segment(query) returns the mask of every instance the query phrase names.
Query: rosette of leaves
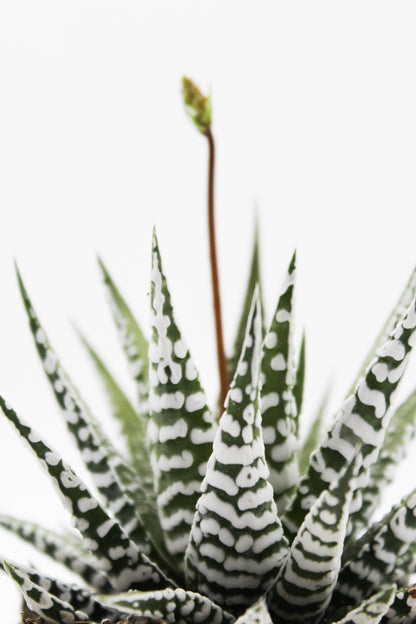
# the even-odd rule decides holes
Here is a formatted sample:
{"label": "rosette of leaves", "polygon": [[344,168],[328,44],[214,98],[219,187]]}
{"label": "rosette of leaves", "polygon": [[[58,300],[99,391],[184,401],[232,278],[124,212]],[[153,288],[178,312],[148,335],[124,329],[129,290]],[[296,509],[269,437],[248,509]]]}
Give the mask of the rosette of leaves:
{"label": "rosette of leaves", "polygon": [[[296,259],[293,255],[270,324],[264,328],[256,238],[246,294],[234,348],[225,368],[230,383],[221,409],[210,409],[189,349],[176,322],[155,232],[152,245],[151,293],[151,332],[147,339],[105,267],[100,264],[118,333],[137,387],[136,402],[130,402],[94,348],[83,339],[102,380],[128,449],[121,454],[74,387],[49,341],[18,272],[19,284],[35,345],[71,436],[77,446],[94,485],[91,490],[67,463],[2,396],[0,407],[53,481],[72,520],[76,532],[57,534],[23,519],[0,515],[0,525],[76,573],[80,582],[69,584],[31,567],[3,559],[2,568],[17,585],[29,610],[45,622],[58,624],[132,622],[145,619],[180,624],[280,624],[301,623],[408,624],[416,618],[416,592],[410,580],[416,558],[416,489],[397,503],[379,520],[372,520],[383,492],[415,431],[416,391],[397,407],[392,403],[416,338],[416,271],[411,277],[345,401],[323,437],[318,436],[321,413],[303,442],[299,435],[305,367],[305,345],[295,349],[293,323]],[[211,118],[197,98],[198,129],[205,134]]]}

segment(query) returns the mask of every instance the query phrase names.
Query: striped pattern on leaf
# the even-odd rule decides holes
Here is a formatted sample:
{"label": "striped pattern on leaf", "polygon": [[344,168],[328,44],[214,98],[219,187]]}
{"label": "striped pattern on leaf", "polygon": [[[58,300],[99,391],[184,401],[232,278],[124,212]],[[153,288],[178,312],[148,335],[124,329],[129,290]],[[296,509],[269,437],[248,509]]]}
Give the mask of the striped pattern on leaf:
{"label": "striped pattern on leaf", "polygon": [[58,598],[49,593],[49,592],[30,580],[28,576],[7,562],[3,562],[5,569],[11,578],[18,586],[29,610],[33,611],[42,617],[47,624],[61,623],[68,624],[73,624],[80,621],[88,621],[88,615],[84,612],[76,610],[69,603]]}
{"label": "striped pattern on leaf", "polygon": [[261,414],[259,408],[259,375],[261,342],[262,338],[260,304],[256,296],[249,318],[243,350],[226,402],[226,410],[221,418],[203,483],[186,555],[186,568],[187,580],[191,587],[207,595],[220,604],[237,611],[256,600],[271,584],[287,552],[287,546],[273,497],[273,490],[267,479],[268,473],[261,430]]}
{"label": "striped pattern on leaf", "polygon": [[66,372],[59,363],[56,353],[52,348],[41,325],[25,288],[19,272],[17,272],[21,292],[29,320],[31,330],[37,350],[44,367],[45,372],[61,409],[68,429],[76,443],[87,468],[94,480],[96,486],[109,508],[129,536],[139,547],[141,551],[147,554],[154,554],[152,546],[140,520],[135,504],[128,492],[122,485],[117,475],[117,469],[123,461],[90,413],[87,407],[80,397]]}
{"label": "striped pattern on leaf", "polygon": [[[415,338],[416,320],[415,299],[392,335],[380,350],[378,355],[368,368],[365,378],[361,379],[354,393],[345,402],[338,416],[320,448],[312,453],[308,472],[301,479],[297,487],[295,495],[284,515],[283,522],[288,533],[293,537],[307,512],[322,490],[326,488],[328,483],[336,480],[354,453],[357,444],[362,445],[363,467],[359,485],[363,488],[368,482],[368,469],[377,458],[379,449],[383,443],[386,429],[391,416],[389,409],[393,394],[402,378]],[[358,511],[361,506],[360,500],[356,497],[354,511]],[[362,525],[359,516],[354,526],[357,530]]]}
{"label": "striped pattern on leaf", "polygon": [[[89,621],[98,621],[115,615],[115,609],[105,606],[90,592],[73,584],[69,584],[53,578],[41,575],[34,570],[28,570],[9,562],[4,562],[5,567],[11,568],[16,576],[25,582],[29,582],[47,592],[55,598],[63,602],[69,603],[74,611],[84,613],[89,616]],[[59,624],[64,620],[59,619]]]}
{"label": "striped pattern on leaf", "polygon": [[101,259],[97,259],[102,273],[108,296],[111,311],[117,328],[119,340],[127,358],[129,365],[131,375],[136,383],[137,388],[140,414],[147,418],[149,409],[148,404],[149,385],[148,376],[149,367],[148,354],[148,343],[137,321],[133,315],[129,307],[121,295],[118,289]]}
{"label": "striped pattern on leaf", "polygon": [[397,558],[405,555],[411,545],[416,539],[416,489],[387,514],[356,542],[354,548],[358,551],[353,558],[348,561],[340,573],[337,586],[334,595],[334,603],[338,604],[347,603],[357,603],[372,593],[383,584],[394,581],[397,570]]}
{"label": "striped pattern on leaf", "polygon": [[0,406],[5,415],[14,425],[50,475],[57,488],[66,509],[71,513],[76,527],[84,537],[84,545],[95,557],[98,569],[106,574],[114,590],[122,591],[130,587],[145,590],[159,588],[171,584],[161,570],[137,549],[136,545],[126,536],[116,521],[110,517],[88,490],[84,483],[62,459],[59,455],[44,443],[36,432],[19,418],[14,410],[0,396]]}
{"label": "striped pattern on leaf", "polygon": [[111,591],[112,587],[104,573],[97,570],[97,566],[95,561],[88,551],[84,549],[80,540],[70,540],[64,536],[53,532],[38,525],[8,516],[0,515],[0,526],[16,535],[22,539],[36,547],[37,550],[45,554],[77,574],[89,585],[104,593]]}
{"label": "striped pattern on leaf", "polygon": [[341,619],[336,621],[334,624],[377,624],[381,621],[384,621],[383,616],[387,613],[395,598],[396,586],[392,585],[375,594],[368,599],[364,601],[356,608],[350,611]]}
{"label": "striped pattern on leaf", "polygon": [[159,618],[168,624],[232,624],[235,620],[234,616],[228,613],[209,599],[195,592],[169,588],[164,590],[149,592],[139,592],[131,591],[113,598],[109,597],[107,601],[109,605],[122,608],[125,613],[131,613],[138,617]]}
{"label": "striped pattern on leaf", "polygon": [[262,374],[261,407],[266,458],[270,471],[270,481],[274,489],[278,510],[282,511],[287,500],[287,495],[296,483],[299,476],[297,453],[298,446],[297,433],[298,429],[295,399],[293,395],[293,358],[293,320],[294,288],[296,268],[296,252],[292,257],[284,284],[271,325],[264,339],[261,369]]}
{"label": "striped pattern on leaf", "polygon": [[390,608],[383,619],[381,624],[410,624],[415,621],[416,615],[416,586],[413,585],[408,587],[400,588],[397,592],[393,602]]}
{"label": "striped pattern on leaf", "polygon": [[416,390],[395,410],[386,433],[385,439],[377,460],[371,467],[369,483],[362,493],[362,507],[358,513],[363,526],[367,524],[378,505],[385,489],[394,479],[397,467],[402,460],[411,441],[415,437],[416,429]]}
{"label": "striped pattern on leaf", "polygon": [[[145,433],[141,417],[135,411],[132,405],[112,377],[99,357],[86,340],[82,338],[102,377],[114,406],[115,415],[123,422],[123,429],[130,451],[132,466],[126,464],[113,457],[112,463],[114,471],[121,485],[133,503],[140,522],[131,537],[135,543],[142,546],[141,550],[150,556],[157,562],[167,564],[173,571],[175,566],[166,549],[157,511],[156,497],[153,486],[153,474],[150,463],[150,459],[145,437]],[[129,524],[127,530],[132,531],[134,525]],[[142,526],[146,528],[146,535],[143,534]],[[147,544],[150,538],[151,545]]]}
{"label": "striped pattern on leaf", "polygon": [[201,483],[211,451],[214,434],[214,423],[192,359],[175,322],[166,279],[163,273],[157,239],[153,234],[151,288],[152,338],[149,349],[150,371],[150,402],[151,410],[147,433],[151,451],[151,460],[156,484],[157,500],[162,528],[165,534],[167,548],[176,559],[179,567],[183,569],[183,557],[187,545]]}
{"label": "striped pattern on leaf", "polygon": [[352,497],[356,484],[356,477],[362,462],[362,454],[358,453],[345,470],[344,474],[326,490],[322,492],[305,518],[290,548],[289,554],[279,574],[276,584],[269,593],[268,602],[271,612],[278,618],[279,622],[294,622],[313,623],[320,619],[330,601],[338,576]]}
{"label": "striped pattern on leaf", "polygon": [[409,306],[416,295],[416,267],[412,272],[406,285],[397,302],[376,339],[372,347],[366,357],[358,375],[351,388],[349,394],[353,392],[358,381],[365,373],[369,365],[375,356],[385,343],[393,332],[396,326],[399,322],[401,318],[406,312]]}

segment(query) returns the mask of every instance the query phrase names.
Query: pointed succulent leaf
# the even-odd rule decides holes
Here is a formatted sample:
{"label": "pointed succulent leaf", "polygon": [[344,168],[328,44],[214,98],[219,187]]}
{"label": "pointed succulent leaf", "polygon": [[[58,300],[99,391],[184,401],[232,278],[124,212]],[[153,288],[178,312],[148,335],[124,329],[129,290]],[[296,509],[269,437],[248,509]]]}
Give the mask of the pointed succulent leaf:
{"label": "pointed succulent leaf", "polygon": [[273,624],[267,605],[266,601],[264,597],[259,599],[259,600],[249,607],[246,610],[235,622],[235,624]]}
{"label": "pointed succulent leaf", "polygon": [[[376,459],[379,449],[383,444],[385,432],[391,416],[389,409],[393,395],[405,370],[409,355],[415,339],[416,322],[415,299],[392,335],[380,350],[374,361],[370,364],[365,377],[360,380],[354,393],[345,402],[332,427],[320,447],[311,456],[308,472],[300,479],[293,499],[283,518],[284,525],[288,533],[293,536],[296,532],[308,510],[327,484],[337,478],[353,454],[357,444],[361,444],[364,461],[362,473],[360,477],[360,488],[368,484],[368,469]],[[356,512],[362,507],[358,498],[354,502]],[[361,525],[358,519],[353,526],[356,531]],[[351,517],[354,523],[355,512]]]}
{"label": "pointed succulent leaf", "polygon": [[297,436],[297,422],[296,405],[293,393],[293,320],[294,286],[296,267],[296,254],[294,254],[290,263],[283,289],[270,327],[264,339],[261,369],[262,377],[261,400],[261,408],[263,423],[263,431],[267,462],[270,470],[270,481],[274,489],[276,501],[280,512],[284,509],[288,496],[298,479],[299,475],[297,452],[298,445]]}
{"label": "pointed succulent leaf", "polygon": [[150,592],[140,592],[132,591],[112,597],[106,597],[106,602],[110,605],[120,608],[126,613],[131,613],[138,617],[159,618],[168,624],[221,624],[233,624],[235,618],[208,598],[195,592],[168,588],[168,589]]}
{"label": "pointed succulent leaf", "polygon": [[152,337],[149,349],[150,369],[150,416],[147,433],[151,451],[151,460],[156,482],[157,500],[162,528],[165,532],[167,549],[176,558],[178,567],[183,569],[183,557],[187,544],[203,475],[211,451],[214,434],[214,423],[192,359],[175,322],[166,279],[163,273],[157,240],[154,232],[152,255],[151,291]]}
{"label": "pointed succulent leaf", "polygon": [[261,414],[259,408],[259,375],[262,334],[261,329],[261,313],[259,301],[256,296],[251,310],[242,354],[226,402],[226,410],[221,418],[197,506],[197,510],[191,532],[189,545],[185,555],[187,579],[190,587],[205,594],[226,608],[239,612],[244,605],[251,604],[266,591],[277,574],[288,547],[277,512],[271,485],[267,480],[268,473],[261,430]]}
{"label": "pointed succulent leaf", "polygon": [[[131,538],[144,553],[154,555],[154,550],[142,523],[131,495],[119,479],[119,468],[123,461],[92,415],[75,388],[66,372],[59,363],[56,353],[52,348],[36,314],[20,275],[17,270],[19,285],[37,350],[43,364],[45,372],[64,416],[68,430],[76,443],[87,468],[94,480],[96,486],[111,511]],[[128,466],[124,473],[128,472]]]}
{"label": "pointed succulent leaf", "polygon": [[394,600],[382,621],[382,624],[410,624],[415,621],[416,613],[416,586],[403,587],[397,590]]}
{"label": "pointed succulent leaf", "polygon": [[405,455],[410,442],[415,437],[416,429],[416,390],[397,408],[394,413],[386,433],[384,442],[377,460],[371,467],[368,486],[362,492],[362,507],[358,513],[363,527],[367,524],[378,505],[387,486],[393,481],[397,467]]}
{"label": "pointed succulent leaf", "polygon": [[355,604],[368,597],[382,585],[394,581],[397,568],[397,561],[399,557],[405,555],[416,538],[416,489],[390,511],[355,543],[353,547],[356,552],[353,557],[349,559],[339,575],[337,586],[334,595],[334,603]]}
{"label": "pointed succulent leaf", "polygon": [[46,624],[61,624],[63,621],[66,624],[73,624],[80,621],[88,621],[88,615],[84,612],[76,610],[71,604],[54,596],[46,590],[30,580],[26,574],[4,561],[4,568],[11,578],[19,587],[28,609],[34,612],[45,620]]}
{"label": "pointed succulent leaf", "polygon": [[144,590],[164,587],[171,583],[156,565],[137,549],[136,545],[125,535],[117,521],[110,517],[88,490],[86,486],[67,464],[61,459],[59,455],[43,442],[37,432],[19,418],[14,410],[0,396],[0,406],[5,415],[13,424],[40,461],[41,466],[47,470],[60,495],[65,508],[71,513],[75,526],[84,538],[84,546],[96,557],[97,569],[105,573],[114,589],[122,591],[131,587]]}
{"label": "pointed succulent leaf", "polygon": [[308,467],[311,454],[318,447],[323,435],[323,423],[327,404],[329,396],[329,391],[327,391],[324,396],[318,408],[318,410],[310,428],[307,436],[302,446],[299,456],[299,465],[300,473],[304,474]]}
{"label": "pointed succulent leaf", "polygon": [[269,592],[268,601],[270,610],[280,622],[300,621],[306,623],[312,623],[320,620],[330,601],[338,576],[352,497],[356,484],[356,477],[362,462],[362,454],[358,453],[347,467],[343,475],[326,490],[322,492],[305,518],[292,544],[288,555],[282,567],[275,585]]}
{"label": "pointed succulent leaf", "polygon": [[[100,621],[105,618],[111,617],[115,614],[115,610],[100,603],[90,591],[72,584],[65,583],[59,580],[39,574],[36,570],[28,570],[9,562],[3,562],[4,569],[10,573],[14,574],[14,580],[22,587],[18,579],[23,582],[23,587],[29,583],[47,592],[54,598],[70,604],[73,610],[77,612],[82,612],[89,617],[88,621]],[[66,620],[60,619],[59,624]],[[38,611],[37,615],[42,615]]]}
{"label": "pointed succulent leaf", "polygon": [[306,344],[305,333],[303,333],[302,338],[301,344],[298,357],[295,381],[293,388],[293,394],[295,401],[296,405],[297,423],[299,423],[299,417],[302,411],[304,388],[305,377],[306,357]]}
{"label": "pointed succulent leaf", "polygon": [[341,619],[333,623],[336,624],[377,624],[381,621],[384,621],[383,617],[389,610],[389,608],[395,600],[396,589],[396,585],[392,585],[383,589],[366,600],[354,609],[348,611],[346,615]]}
{"label": "pointed succulent leaf", "polygon": [[139,410],[141,415],[147,418],[148,414],[148,396],[149,392],[148,373],[149,368],[148,355],[148,342],[144,336],[140,327],[127,304],[121,295],[118,289],[101,259],[98,260],[103,277],[107,292],[113,318],[117,328],[119,340],[127,358],[132,376],[136,383],[137,387],[139,403]]}
{"label": "pointed succulent leaf", "polygon": [[372,347],[368,353],[363,363],[359,373],[350,390],[349,395],[353,392],[358,381],[365,373],[369,365],[382,346],[383,346],[393,332],[396,326],[416,295],[416,267],[412,272],[406,285],[397,302],[383,327],[377,337]]}
{"label": "pointed succulent leaf", "polygon": [[88,551],[83,548],[81,540],[78,543],[68,539],[64,536],[51,531],[33,523],[3,515],[0,515],[0,526],[16,535],[22,539],[36,547],[38,551],[43,553],[65,566],[72,571],[78,574],[87,584],[93,587],[98,591],[105,593],[111,591],[111,586],[105,574],[97,569],[96,563]]}
{"label": "pointed succulent leaf", "polygon": [[260,295],[260,303],[262,311],[262,319],[263,317],[263,304],[261,294],[260,272],[259,251],[258,228],[256,223],[254,242],[248,281],[242,310],[233,348],[233,354],[228,360],[228,365],[229,379],[232,380],[234,376],[241,353],[244,340],[248,317],[250,310],[256,286],[258,286]]}
{"label": "pointed succulent leaf", "polygon": [[145,439],[146,436],[144,424],[141,417],[137,412],[112,375],[98,354],[85,337],[78,332],[79,336],[87,350],[103,383],[112,407],[113,415],[121,425],[122,432],[125,438],[130,455],[130,461],[137,473],[137,478],[140,479],[144,487],[153,493],[153,477],[148,450]]}

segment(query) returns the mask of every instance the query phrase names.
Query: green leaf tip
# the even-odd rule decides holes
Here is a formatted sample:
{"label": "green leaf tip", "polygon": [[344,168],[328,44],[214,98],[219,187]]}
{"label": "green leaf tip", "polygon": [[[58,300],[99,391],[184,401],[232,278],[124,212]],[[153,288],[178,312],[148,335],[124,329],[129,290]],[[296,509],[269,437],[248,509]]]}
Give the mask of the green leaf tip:
{"label": "green leaf tip", "polygon": [[211,126],[211,104],[210,97],[202,94],[202,93],[195,83],[189,78],[184,76],[182,79],[182,92],[187,114],[201,133],[206,134]]}
{"label": "green leaf tip", "polygon": [[[260,268],[258,227],[257,219],[254,228],[254,237],[252,249],[251,260],[242,309],[235,338],[231,357],[228,360],[228,369],[229,379],[232,380],[234,376],[240,356],[244,340],[248,317],[250,312],[253,297],[256,286],[258,286],[260,303],[262,314],[262,320],[264,316],[263,311],[264,307],[262,299],[262,294]],[[264,335],[263,320],[262,322],[262,330]]]}
{"label": "green leaf tip", "polygon": [[146,417],[148,408],[148,359],[147,355],[148,347],[148,342],[143,333],[136,319],[119,290],[102,260],[98,256],[98,262],[106,289],[112,316],[116,326],[119,340],[127,359],[131,375],[136,384],[138,395],[140,414]]}

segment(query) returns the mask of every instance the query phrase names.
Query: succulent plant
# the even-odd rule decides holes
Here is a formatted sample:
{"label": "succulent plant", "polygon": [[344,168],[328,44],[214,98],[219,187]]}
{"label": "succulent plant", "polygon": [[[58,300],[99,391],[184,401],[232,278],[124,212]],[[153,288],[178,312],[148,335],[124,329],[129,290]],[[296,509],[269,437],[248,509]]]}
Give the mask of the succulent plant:
{"label": "succulent plant", "polygon": [[[0,515],[0,525],[78,574],[80,584],[69,584],[5,559],[2,568],[18,586],[29,609],[46,622],[72,624],[77,622],[106,623],[148,619],[180,624],[324,623],[366,624],[410,622],[416,618],[416,591],[410,580],[416,559],[416,488],[376,522],[372,520],[383,492],[416,429],[416,390],[393,412],[393,398],[416,340],[416,270],[411,277],[341,408],[322,436],[321,409],[304,443],[298,440],[305,368],[305,342],[295,355],[293,317],[296,256],[291,259],[269,328],[264,327],[256,236],[247,290],[233,352],[226,360],[222,343],[215,238],[211,238],[214,296],[221,392],[218,406],[210,410],[193,360],[175,318],[155,232],[152,245],[151,294],[151,335],[148,342],[102,261],[100,265],[120,340],[136,383],[138,401],[133,407],[89,342],[83,340],[103,381],[126,442],[126,454],[119,451],[90,412],[61,365],[43,329],[18,271],[19,284],[35,345],[69,431],[97,488],[92,493],[67,463],[0,396],[0,407],[52,478],[77,531],[60,535],[22,519]],[[210,148],[209,207],[213,211],[213,144],[210,102],[186,79],[183,96],[198,130],[207,137]]]}

